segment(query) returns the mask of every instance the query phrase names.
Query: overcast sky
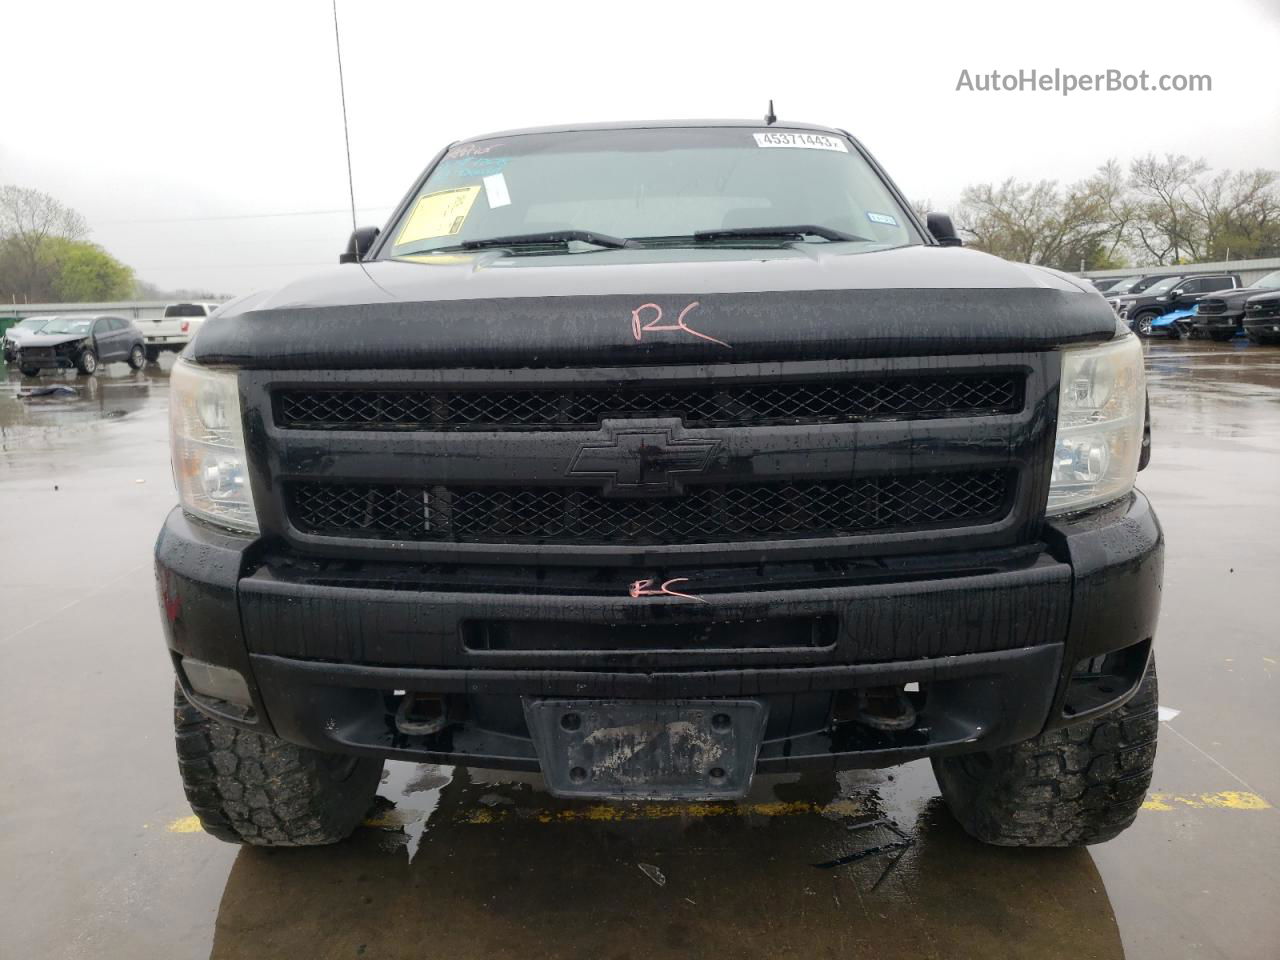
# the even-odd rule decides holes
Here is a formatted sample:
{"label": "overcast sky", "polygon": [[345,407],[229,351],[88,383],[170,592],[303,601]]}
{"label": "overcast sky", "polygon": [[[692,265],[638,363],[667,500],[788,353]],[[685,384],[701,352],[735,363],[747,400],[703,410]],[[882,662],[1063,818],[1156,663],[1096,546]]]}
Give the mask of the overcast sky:
{"label": "overcast sky", "polygon": [[[552,123],[633,119],[761,116],[771,96],[782,119],[842,126],[864,141],[909,196],[945,208],[968,183],[1009,178],[1075,180],[1108,158],[1172,151],[1205,157],[1216,168],[1280,167],[1280,0],[1031,3],[1027,2],[724,2],[381,2],[338,0],[359,222],[379,225],[422,167],[446,142],[492,130]],[[280,283],[336,260],[350,227],[332,17],[329,0],[121,3],[7,3],[0,15],[4,45],[0,124],[0,180],[47,191],[85,214],[99,242],[153,284],[240,293]],[[1210,73],[1213,92],[984,93],[955,90],[962,70],[1016,72],[1019,68],[1091,73],[1107,70]]]}

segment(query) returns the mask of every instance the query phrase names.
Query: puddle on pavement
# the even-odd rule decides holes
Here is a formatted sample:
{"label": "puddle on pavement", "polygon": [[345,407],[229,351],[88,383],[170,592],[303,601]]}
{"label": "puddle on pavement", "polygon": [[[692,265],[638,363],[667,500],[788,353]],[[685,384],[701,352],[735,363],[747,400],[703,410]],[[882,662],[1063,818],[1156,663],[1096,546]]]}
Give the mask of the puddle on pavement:
{"label": "puddle on pavement", "polygon": [[1124,953],[1102,881],[1086,850],[1025,851],[982,846],[963,834],[940,803],[929,765],[922,762],[888,770],[758,777],[748,798],[733,804],[602,804],[549,797],[539,776],[390,762],[371,821],[343,845],[315,850],[241,850],[221,900],[213,957],[305,955],[320,942],[331,956],[814,957],[982,956],[1119,958]]}
{"label": "puddle on pavement", "polygon": [[[95,429],[104,422],[133,417],[145,412],[152,415],[163,412],[167,395],[169,361],[162,360],[161,365],[149,365],[142,371],[135,372],[125,364],[110,364],[93,377],[77,375],[73,372],[46,373],[34,378],[23,377],[14,367],[0,367],[0,452],[7,453],[73,443],[87,430]],[[59,387],[55,395],[23,397],[30,392]]]}

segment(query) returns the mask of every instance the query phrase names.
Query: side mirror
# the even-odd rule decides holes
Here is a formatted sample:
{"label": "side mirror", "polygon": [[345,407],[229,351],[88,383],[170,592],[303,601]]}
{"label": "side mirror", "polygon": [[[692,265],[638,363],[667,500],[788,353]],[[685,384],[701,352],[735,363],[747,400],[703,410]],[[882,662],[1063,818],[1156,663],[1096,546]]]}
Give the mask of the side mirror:
{"label": "side mirror", "polygon": [[1184,290],[1181,288],[1175,288],[1169,295],[1169,299],[1176,299],[1182,297],[1184,294]]}
{"label": "side mirror", "polygon": [[948,214],[929,212],[926,219],[928,230],[934,239],[942,246],[962,246],[963,242],[956,231]]}
{"label": "side mirror", "polygon": [[346,251],[340,255],[339,260],[340,264],[361,262],[372,247],[380,232],[380,227],[362,227],[353,231],[350,237]]}

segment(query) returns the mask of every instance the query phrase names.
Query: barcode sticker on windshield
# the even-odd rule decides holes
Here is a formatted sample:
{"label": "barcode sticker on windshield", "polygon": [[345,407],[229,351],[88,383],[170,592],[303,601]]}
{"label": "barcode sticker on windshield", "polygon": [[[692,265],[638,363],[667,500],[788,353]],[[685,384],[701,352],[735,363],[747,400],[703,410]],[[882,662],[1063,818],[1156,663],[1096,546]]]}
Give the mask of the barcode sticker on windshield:
{"label": "barcode sticker on windshield", "polygon": [[893,226],[897,226],[898,222],[893,216],[885,214],[867,211],[866,214],[867,219],[874,223]]}
{"label": "barcode sticker on windshield", "polygon": [[509,205],[511,201],[504,175],[501,172],[481,178],[490,210],[491,209]]}
{"label": "barcode sticker on windshield", "polygon": [[847,146],[843,140],[837,137],[813,133],[789,132],[758,132],[753,134],[758,147],[776,147],[817,149],[844,152],[848,152]]}

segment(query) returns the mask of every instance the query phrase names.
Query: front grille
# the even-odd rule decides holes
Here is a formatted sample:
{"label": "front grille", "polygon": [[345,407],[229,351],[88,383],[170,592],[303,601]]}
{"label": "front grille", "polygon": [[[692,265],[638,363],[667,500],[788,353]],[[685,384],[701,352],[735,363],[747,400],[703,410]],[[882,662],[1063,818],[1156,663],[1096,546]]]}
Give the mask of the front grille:
{"label": "front grille", "polygon": [[1014,372],[976,375],[943,375],[900,377],[653,386],[607,384],[523,389],[284,390],[277,394],[276,421],[284,427],[305,429],[456,430],[582,429],[598,426],[605,417],[681,417],[687,426],[732,426],[844,422],[993,415],[1020,411],[1023,405],[1024,378]]}
{"label": "front grille", "polygon": [[30,362],[53,362],[56,358],[55,350],[51,348],[26,348],[21,350],[21,356],[22,360]]}
{"label": "front grille", "polygon": [[1225,300],[1206,300],[1199,303],[1196,310],[1196,315],[1213,315],[1225,313],[1227,308]]}
{"label": "front grille", "polygon": [[1247,311],[1250,318],[1263,318],[1280,317],[1280,299],[1248,304]]}
{"label": "front grille", "polygon": [[682,496],[650,499],[607,498],[595,490],[573,487],[527,487],[513,488],[343,484],[300,482],[289,485],[289,508],[294,525],[306,533],[341,537],[454,542],[529,542],[583,544],[677,544],[781,538],[832,537],[867,531],[907,530],[943,524],[953,526],[995,521],[1009,511],[1010,478],[1004,471],[977,472],[834,480],[692,486]]}

